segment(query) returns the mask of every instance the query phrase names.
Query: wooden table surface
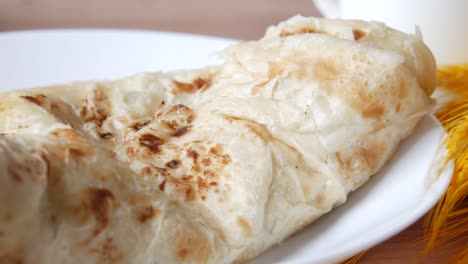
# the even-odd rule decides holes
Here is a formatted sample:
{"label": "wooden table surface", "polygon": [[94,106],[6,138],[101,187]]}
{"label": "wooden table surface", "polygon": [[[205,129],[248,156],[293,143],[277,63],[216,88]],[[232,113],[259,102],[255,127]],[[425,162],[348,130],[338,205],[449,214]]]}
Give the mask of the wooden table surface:
{"label": "wooden table surface", "polygon": [[[195,1],[181,0],[79,0],[1,0],[0,5],[0,31],[45,28],[64,28],[77,27],[81,28],[98,27],[149,29],[196,33],[249,40],[261,37],[267,26],[274,24],[296,14],[321,16],[310,0],[233,0],[229,1],[221,0],[199,0]],[[358,263],[383,263],[388,264],[395,263],[443,263],[452,253],[455,246],[437,250],[434,254],[421,260],[416,259],[422,247],[412,243],[422,234],[422,221],[418,221],[401,233],[373,248]]]}

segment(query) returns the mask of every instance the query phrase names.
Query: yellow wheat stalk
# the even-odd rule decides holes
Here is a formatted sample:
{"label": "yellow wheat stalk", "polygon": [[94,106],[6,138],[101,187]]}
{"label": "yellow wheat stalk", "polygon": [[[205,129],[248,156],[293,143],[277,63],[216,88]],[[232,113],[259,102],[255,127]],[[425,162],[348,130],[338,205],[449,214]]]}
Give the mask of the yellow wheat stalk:
{"label": "yellow wheat stalk", "polygon": [[[459,65],[445,66],[438,69],[438,85],[443,89],[456,93],[455,99],[445,104],[442,108],[437,111],[436,116],[444,127],[448,135],[445,141],[448,152],[445,162],[453,160],[455,163],[454,173],[451,182],[442,198],[430,212],[425,220],[425,239],[427,242],[424,252],[426,254],[437,247],[451,241],[457,241],[462,245],[468,245],[468,137],[468,64]],[[450,263],[468,263],[468,246],[466,246],[449,260]]]}

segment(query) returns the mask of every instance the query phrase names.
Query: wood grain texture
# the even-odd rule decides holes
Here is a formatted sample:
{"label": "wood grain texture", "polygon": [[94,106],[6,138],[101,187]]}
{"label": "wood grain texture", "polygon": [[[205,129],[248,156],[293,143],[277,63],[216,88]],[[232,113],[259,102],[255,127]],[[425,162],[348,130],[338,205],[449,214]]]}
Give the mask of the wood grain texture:
{"label": "wood grain texture", "polygon": [[[242,39],[247,40],[260,38],[268,26],[274,24],[296,14],[301,14],[307,16],[320,15],[310,0],[294,0],[290,1],[280,0],[233,0],[229,1],[207,0],[188,1],[183,0],[105,0],[0,0],[0,31],[27,29],[52,28],[123,28],[146,29],[195,33]],[[419,221],[391,239],[373,248],[358,263],[380,264],[415,263],[443,263],[454,252],[455,248],[463,246],[455,244],[448,247],[436,250],[431,256],[421,259],[418,255],[423,247],[413,242],[422,235],[422,221]]]}

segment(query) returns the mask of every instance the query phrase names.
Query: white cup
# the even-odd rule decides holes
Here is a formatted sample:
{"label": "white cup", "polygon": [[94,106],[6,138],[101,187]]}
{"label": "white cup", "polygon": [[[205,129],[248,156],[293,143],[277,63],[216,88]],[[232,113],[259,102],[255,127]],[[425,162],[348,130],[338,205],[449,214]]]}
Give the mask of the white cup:
{"label": "white cup", "polygon": [[435,55],[438,64],[468,63],[468,0],[314,0],[315,4],[325,17],[334,18],[357,19],[381,21],[394,28],[407,33],[414,33],[416,24],[421,30],[424,41],[429,47]]}

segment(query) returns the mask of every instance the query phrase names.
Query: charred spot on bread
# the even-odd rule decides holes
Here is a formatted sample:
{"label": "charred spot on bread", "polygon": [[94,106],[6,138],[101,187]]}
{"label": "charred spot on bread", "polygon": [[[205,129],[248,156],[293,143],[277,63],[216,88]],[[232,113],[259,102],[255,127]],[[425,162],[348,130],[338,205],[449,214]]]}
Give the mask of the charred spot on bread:
{"label": "charred spot on bread", "polygon": [[132,128],[136,131],[139,131],[140,130],[151,122],[151,120],[146,120],[148,121],[141,122],[137,122],[130,126]]}
{"label": "charred spot on bread", "polygon": [[189,148],[186,152],[186,156],[191,158],[195,161],[197,160],[199,155],[198,152],[197,152],[191,148]]}
{"label": "charred spot on bread", "polygon": [[43,106],[47,97],[46,96],[42,94],[39,94],[34,96],[30,95],[20,96],[22,98],[26,99],[28,102],[33,103],[39,106]]}
{"label": "charred spot on bread", "polygon": [[81,223],[85,223],[89,221],[89,219],[95,219],[95,226],[89,238],[83,241],[82,240],[82,244],[87,244],[107,228],[111,220],[112,212],[116,201],[115,197],[111,191],[105,188],[89,187],[82,192],[81,200],[79,204],[75,206],[70,207],[73,211],[76,217]]}
{"label": "charred spot on bread", "polygon": [[188,83],[175,80],[172,81],[174,85],[176,88],[176,92],[190,93],[194,93],[200,90],[205,89],[211,86],[212,82],[211,78],[206,78],[198,77]]}
{"label": "charred spot on bread", "polygon": [[189,126],[185,126],[179,129],[174,133],[171,135],[175,137],[180,137],[184,135],[188,132],[189,132],[192,127],[190,124]]}
{"label": "charred spot on bread", "polygon": [[94,88],[90,94],[85,99],[80,111],[80,115],[84,122],[90,122],[95,124],[99,127],[103,126],[104,121],[111,115],[111,103],[108,99],[105,93],[103,88],[99,85]]}
{"label": "charred spot on bread", "polygon": [[285,37],[295,35],[313,33],[324,33],[320,31],[310,27],[304,27],[302,28],[294,29],[290,29],[284,30],[280,33],[280,37]]}
{"label": "charred spot on bread", "polygon": [[138,220],[140,223],[144,223],[150,220],[155,217],[159,214],[159,210],[150,205],[150,206],[145,207],[138,211],[138,215],[137,216]]}
{"label": "charred spot on bread", "polygon": [[166,180],[165,178],[159,185],[158,188],[162,191],[164,191],[165,190]]}
{"label": "charred spot on bread", "polygon": [[109,132],[104,132],[106,133],[101,133],[99,134],[100,138],[105,139],[109,139],[113,137],[113,134]]}
{"label": "charred spot on bread", "polygon": [[173,159],[175,160],[172,160],[166,163],[166,167],[168,167],[172,169],[176,169],[177,168],[181,165],[181,161],[177,160]]}
{"label": "charred spot on bread", "polygon": [[352,31],[354,40],[357,41],[358,41],[366,37],[367,33],[364,31],[360,29],[353,29]]}
{"label": "charred spot on bread", "polygon": [[155,153],[159,153],[160,151],[160,146],[164,144],[164,140],[158,137],[151,134],[144,134],[139,137],[139,141],[141,146],[145,147]]}

